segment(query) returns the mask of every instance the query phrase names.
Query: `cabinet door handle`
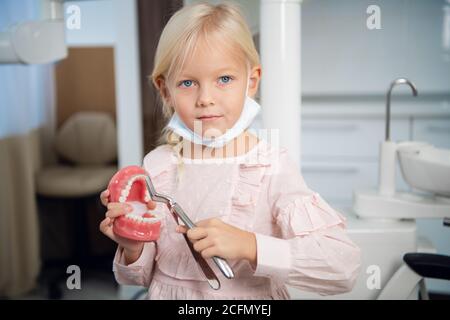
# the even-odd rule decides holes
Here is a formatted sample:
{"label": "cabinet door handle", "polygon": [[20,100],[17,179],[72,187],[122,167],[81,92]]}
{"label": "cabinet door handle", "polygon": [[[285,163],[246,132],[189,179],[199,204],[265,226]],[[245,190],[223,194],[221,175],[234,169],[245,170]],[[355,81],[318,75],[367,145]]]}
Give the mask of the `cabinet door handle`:
{"label": "cabinet door handle", "polygon": [[328,173],[349,174],[357,174],[360,170],[356,167],[320,167],[310,166],[306,166],[302,168],[302,172],[305,173],[311,174],[311,173],[315,174],[316,173]]}

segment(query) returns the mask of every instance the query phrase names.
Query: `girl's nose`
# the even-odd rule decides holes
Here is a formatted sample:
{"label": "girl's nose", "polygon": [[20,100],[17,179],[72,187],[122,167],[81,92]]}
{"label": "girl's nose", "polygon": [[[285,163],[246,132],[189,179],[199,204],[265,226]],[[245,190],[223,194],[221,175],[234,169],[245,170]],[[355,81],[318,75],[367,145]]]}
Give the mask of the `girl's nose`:
{"label": "girl's nose", "polygon": [[201,90],[200,88],[199,95],[197,101],[197,106],[202,107],[211,106],[209,105],[214,105],[214,100],[211,94],[211,90],[207,88],[202,88]]}

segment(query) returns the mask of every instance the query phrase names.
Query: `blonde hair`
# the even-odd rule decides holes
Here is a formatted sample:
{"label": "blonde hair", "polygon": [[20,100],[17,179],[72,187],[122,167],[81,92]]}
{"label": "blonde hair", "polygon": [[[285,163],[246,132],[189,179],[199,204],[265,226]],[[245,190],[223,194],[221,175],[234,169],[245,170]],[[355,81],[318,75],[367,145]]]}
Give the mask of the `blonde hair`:
{"label": "blonde hair", "polygon": [[[232,48],[238,47],[246,59],[246,63],[253,67],[260,64],[259,55],[254,44],[251,32],[242,13],[239,5],[233,2],[225,2],[215,5],[205,2],[199,2],[184,7],[176,12],[169,20],[163,30],[158,43],[154,61],[154,66],[151,76],[153,85],[160,91],[158,80],[164,79],[165,85],[178,76],[182,70],[185,62],[192,54],[197,43],[201,39],[207,42],[211,35],[217,35],[223,38],[222,45],[228,45]],[[166,126],[161,133],[158,144],[167,144],[171,146],[177,155],[179,168],[182,167],[182,159],[181,155],[183,138],[178,135]],[[174,114],[174,108],[161,98],[163,116],[168,120]]]}

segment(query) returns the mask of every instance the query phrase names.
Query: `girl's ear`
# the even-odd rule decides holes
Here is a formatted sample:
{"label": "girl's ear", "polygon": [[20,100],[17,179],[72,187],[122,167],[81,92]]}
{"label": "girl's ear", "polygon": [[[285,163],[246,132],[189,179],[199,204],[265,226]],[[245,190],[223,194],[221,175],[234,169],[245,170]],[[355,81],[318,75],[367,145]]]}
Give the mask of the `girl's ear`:
{"label": "girl's ear", "polygon": [[166,84],[165,78],[161,77],[156,81],[161,96],[164,100],[166,103],[170,103],[170,94]]}
{"label": "girl's ear", "polygon": [[249,85],[249,94],[250,96],[254,96],[256,93],[258,89],[260,80],[261,78],[261,66],[256,66],[252,69],[251,73]]}

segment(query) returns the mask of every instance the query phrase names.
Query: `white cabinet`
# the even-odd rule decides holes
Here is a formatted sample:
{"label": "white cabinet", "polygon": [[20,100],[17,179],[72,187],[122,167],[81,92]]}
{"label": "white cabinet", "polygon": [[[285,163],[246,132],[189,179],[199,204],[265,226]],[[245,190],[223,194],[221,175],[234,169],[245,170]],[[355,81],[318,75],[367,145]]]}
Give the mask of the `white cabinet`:
{"label": "white cabinet", "polygon": [[350,207],[352,200],[352,193],[354,188],[362,188],[375,186],[377,179],[377,166],[376,162],[338,161],[305,161],[302,165],[302,173],[306,183],[311,189],[320,193],[328,203],[342,207]]}
{"label": "white cabinet", "polygon": [[[361,118],[320,119],[314,118],[304,118],[302,122],[302,159],[306,160],[311,159],[328,159],[345,158],[353,160],[356,159],[376,159],[378,156],[378,150],[380,142],[384,140],[385,128],[384,120],[380,118],[373,119]],[[397,140],[409,140],[409,119],[394,119],[391,124],[392,136]]]}
{"label": "white cabinet", "polygon": [[[308,186],[322,195],[330,204],[340,207],[351,207],[353,190],[364,188],[374,188],[378,187],[379,153],[380,143],[384,140],[385,128],[385,121],[382,108],[378,114],[364,112],[361,108],[354,108],[355,112],[349,112],[336,116],[340,112],[335,110],[328,115],[322,111],[315,114],[312,107],[305,106],[302,121],[302,145],[301,168],[303,176]],[[399,115],[393,114],[391,118],[391,140],[396,141],[417,140],[426,141],[439,147],[450,148],[450,111],[446,114],[435,114],[427,117],[415,115],[412,109],[410,113],[402,111]],[[397,161],[396,180],[398,190],[409,190],[409,187],[403,179],[399,166]]]}

